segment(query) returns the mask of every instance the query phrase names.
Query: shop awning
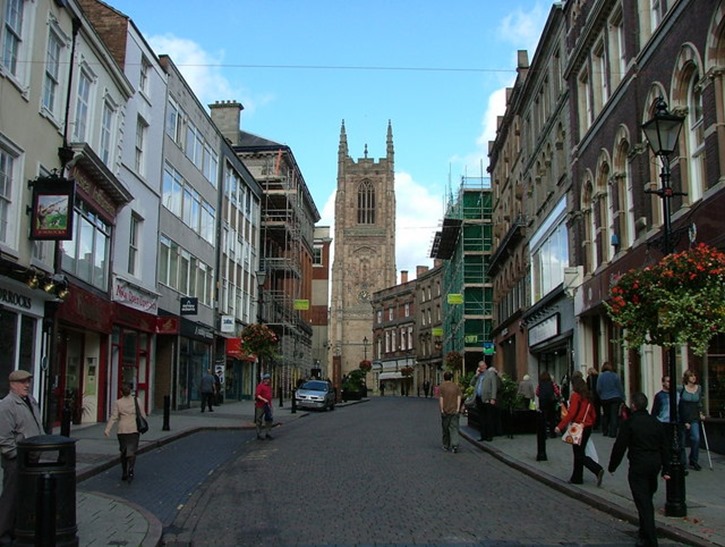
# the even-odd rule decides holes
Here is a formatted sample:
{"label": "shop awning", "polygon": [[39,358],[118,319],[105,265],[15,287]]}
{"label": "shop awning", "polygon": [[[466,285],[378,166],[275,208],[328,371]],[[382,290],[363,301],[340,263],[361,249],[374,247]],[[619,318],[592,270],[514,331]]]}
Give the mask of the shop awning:
{"label": "shop awning", "polygon": [[379,380],[392,380],[401,379],[402,377],[402,373],[398,371],[399,372],[386,372],[380,373],[379,378]]}

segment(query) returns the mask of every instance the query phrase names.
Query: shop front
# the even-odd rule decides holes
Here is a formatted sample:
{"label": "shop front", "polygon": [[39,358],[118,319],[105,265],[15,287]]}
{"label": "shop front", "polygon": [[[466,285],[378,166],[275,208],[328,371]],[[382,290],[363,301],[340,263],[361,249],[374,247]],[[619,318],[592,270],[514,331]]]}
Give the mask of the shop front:
{"label": "shop front", "polygon": [[42,320],[44,315],[44,301],[42,291],[33,290],[26,284],[4,276],[0,276],[0,356],[0,394],[6,394],[9,389],[8,375],[14,370],[19,369],[30,371],[34,376],[33,394],[42,404],[43,394],[42,388],[45,370],[43,356]]}
{"label": "shop front", "polygon": [[50,408],[52,422],[57,424],[61,421],[64,407],[71,411],[71,423],[78,424],[105,421],[110,411],[111,403],[108,387],[108,368],[109,340],[112,330],[113,307],[111,302],[103,297],[77,285],[71,285],[68,297],[57,309],[56,357],[52,361],[49,380]]}
{"label": "shop front", "polygon": [[245,354],[242,348],[242,339],[238,337],[224,339],[223,356],[218,355],[217,367],[223,366],[224,374],[222,383],[224,398],[231,400],[252,400],[258,378],[258,367],[256,358]]}

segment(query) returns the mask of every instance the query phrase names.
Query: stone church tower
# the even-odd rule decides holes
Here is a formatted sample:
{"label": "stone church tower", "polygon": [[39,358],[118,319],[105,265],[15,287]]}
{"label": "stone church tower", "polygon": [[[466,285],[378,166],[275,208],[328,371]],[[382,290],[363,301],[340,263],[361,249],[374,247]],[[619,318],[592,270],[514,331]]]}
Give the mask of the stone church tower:
{"label": "stone church tower", "polygon": [[386,157],[376,161],[368,157],[366,144],[363,158],[354,161],[349,155],[344,120],[341,127],[338,155],[338,171],[335,207],[334,256],[332,271],[332,283],[330,335],[333,352],[333,382],[339,387],[342,376],[357,368],[363,357],[373,360],[374,344],[372,335],[373,315],[370,299],[373,292],[396,285],[395,239],[396,207],[394,180],[394,151],[391,122],[387,126]]}

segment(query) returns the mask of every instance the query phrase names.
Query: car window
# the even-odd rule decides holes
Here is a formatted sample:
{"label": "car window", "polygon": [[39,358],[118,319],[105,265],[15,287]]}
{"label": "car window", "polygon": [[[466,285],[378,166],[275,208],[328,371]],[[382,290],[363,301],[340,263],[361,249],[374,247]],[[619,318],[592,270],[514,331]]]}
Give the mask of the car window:
{"label": "car window", "polygon": [[301,389],[311,390],[316,391],[327,391],[327,384],[324,382],[305,382],[301,387]]}

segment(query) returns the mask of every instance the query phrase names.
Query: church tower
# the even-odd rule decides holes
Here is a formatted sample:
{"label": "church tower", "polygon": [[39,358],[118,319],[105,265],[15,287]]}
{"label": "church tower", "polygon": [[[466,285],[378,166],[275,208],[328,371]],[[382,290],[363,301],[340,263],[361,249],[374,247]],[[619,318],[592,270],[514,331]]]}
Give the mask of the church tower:
{"label": "church tower", "polygon": [[333,382],[339,387],[342,376],[359,367],[359,362],[366,357],[372,361],[374,343],[372,339],[373,315],[370,299],[373,292],[396,285],[395,239],[396,207],[394,180],[394,151],[391,121],[387,126],[386,157],[376,161],[368,157],[366,143],[363,157],[355,161],[349,155],[344,120],[341,127],[338,155],[338,170],[335,206],[334,259],[332,270],[332,284],[330,334],[333,353]]}

